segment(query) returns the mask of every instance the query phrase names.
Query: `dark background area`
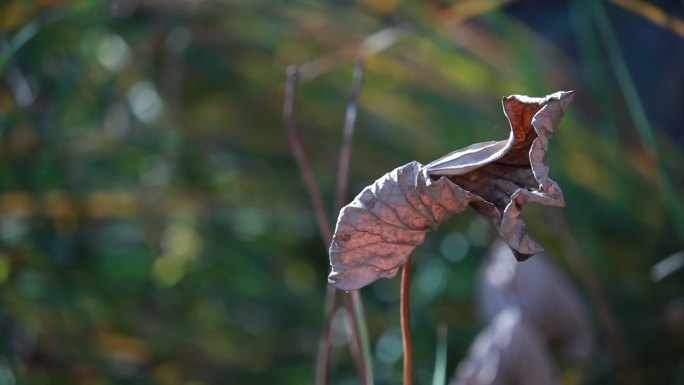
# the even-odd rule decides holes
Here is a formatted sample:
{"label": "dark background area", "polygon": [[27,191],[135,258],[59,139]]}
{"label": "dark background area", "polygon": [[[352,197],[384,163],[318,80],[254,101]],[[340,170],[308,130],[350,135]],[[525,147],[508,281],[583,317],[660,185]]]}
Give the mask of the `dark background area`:
{"label": "dark background area", "polygon": [[[588,306],[599,344],[594,361],[582,368],[557,363],[562,384],[620,384],[615,362],[583,277],[568,261],[581,256],[596,275],[643,384],[684,384],[684,277],[680,257],[672,257],[668,275],[652,274],[655,264],[682,250],[684,179],[684,6],[681,1],[608,1],[411,1],[85,0],[4,0],[0,5],[0,382],[12,384],[311,384],[323,317],[328,262],[307,194],[287,142],[281,116],[286,66],[304,65],[294,114],[329,210],[333,206],[337,159],[354,64],[362,42],[388,43],[386,48],[368,53],[350,172],[352,195],[389,170],[413,160],[425,163],[473,142],[506,139],[509,129],[500,108],[501,97],[512,94],[541,96],[561,90],[576,89],[576,96],[552,141],[547,162],[565,194],[567,209],[526,207],[525,218],[532,233],[576,286]],[[452,372],[482,327],[474,303],[478,267],[496,232],[470,210],[432,233],[416,252],[412,302],[417,384],[431,383],[437,324],[448,324],[448,373]],[[378,384],[400,384],[398,279],[380,281],[362,290]],[[335,332],[331,365],[332,384],[358,384],[341,325]]]}

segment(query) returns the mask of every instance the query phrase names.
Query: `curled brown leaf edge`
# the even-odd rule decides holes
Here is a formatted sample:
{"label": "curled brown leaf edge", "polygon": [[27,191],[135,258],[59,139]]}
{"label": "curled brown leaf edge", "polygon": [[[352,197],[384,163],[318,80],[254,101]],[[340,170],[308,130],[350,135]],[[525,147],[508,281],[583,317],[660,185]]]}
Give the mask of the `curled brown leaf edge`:
{"label": "curled brown leaf edge", "polygon": [[331,268],[329,283],[342,290],[357,290],[380,278],[394,277],[414,249],[423,242],[428,231],[433,230],[452,216],[471,206],[495,225],[501,238],[509,245],[518,260],[523,260],[544,250],[528,234],[527,226],[520,217],[522,207],[529,203],[560,207],[565,206],[562,190],[549,176],[549,167],[544,164],[548,148],[548,142],[572,99],[574,91],[560,91],[542,98],[514,95],[502,98],[504,113],[509,120],[511,132],[507,140],[478,143],[453,152],[426,165],[413,161],[389,172],[361,191],[354,200],[340,211],[329,252]]}

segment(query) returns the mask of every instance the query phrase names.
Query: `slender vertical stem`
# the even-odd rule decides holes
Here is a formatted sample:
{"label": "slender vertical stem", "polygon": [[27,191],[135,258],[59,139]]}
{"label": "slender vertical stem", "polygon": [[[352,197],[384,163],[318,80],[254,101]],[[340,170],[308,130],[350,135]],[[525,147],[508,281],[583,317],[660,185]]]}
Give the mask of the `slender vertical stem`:
{"label": "slender vertical stem", "polygon": [[400,298],[401,297],[400,307],[402,340],[404,349],[403,362],[403,385],[413,385],[413,365],[412,342],[410,319],[410,307],[409,303],[410,283],[411,256],[409,256],[402,270]]}
{"label": "slender vertical stem", "polygon": [[[343,141],[341,146],[338,167],[336,195],[335,212],[340,212],[347,198],[349,169],[358,105],[358,101],[366,63],[362,57],[357,60],[354,72],[351,95],[346,110],[343,134]],[[372,365],[369,346],[362,300],[359,293],[357,291],[343,295],[350,322],[352,338],[350,342],[350,346],[358,368],[362,376],[362,383],[366,385],[373,385]]]}
{"label": "slender vertical stem", "polygon": [[[350,333],[349,344],[350,350],[359,374],[362,384],[368,385],[368,378],[367,367],[363,358],[362,345],[359,336],[359,323],[354,310],[354,304],[351,293],[346,292],[342,294],[344,302],[346,315],[349,322],[349,329]],[[349,311],[350,308],[353,311]]]}
{"label": "slender vertical stem", "polygon": [[[332,240],[332,232],[330,222],[326,213],[320,192],[315,182],[310,164],[304,151],[300,136],[294,122],[293,113],[295,96],[299,73],[297,67],[288,67],[287,72],[287,78],[283,114],[289,143],[295,157],[296,161],[314,208],[320,233],[326,248]],[[337,290],[329,285],[326,291],[324,329],[319,342],[319,349],[317,357],[315,378],[317,385],[324,385],[328,383],[328,367],[331,339],[332,322],[336,304],[336,298]]]}
{"label": "slender vertical stem", "polygon": [[287,77],[283,115],[289,143],[294,155],[304,182],[313,204],[320,233],[327,248],[332,239],[332,233],[330,221],[329,221],[321,195],[314,178],[311,166],[304,151],[301,139],[294,122],[293,115],[295,95],[299,77],[299,72],[296,67],[290,66],[287,70]]}
{"label": "slender vertical stem", "polygon": [[348,185],[349,166],[351,155],[351,151],[355,128],[355,124],[357,113],[359,95],[364,73],[364,59],[359,57],[355,68],[351,96],[346,110],[343,137],[343,142],[341,146],[338,168],[336,198],[336,211],[342,208],[347,195]]}
{"label": "slender vertical stem", "polygon": [[336,307],[337,307],[337,290],[329,284],[326,289],[325,314],[323,332],[320,337],[316,362],[315,384],[320,385],[324,385],[328,383],[328,365],[330,354],[330,350],[332,335],[332,323]]}
{"label": "slender vertical stem", "polygon": [[370,385],[374,384],[373,377],[373,368],[371,358],[370,345],[364,308],[360,292],[357,290],[350,293],[354,310],[354,314],[357,321],[358,337],[359,341],[361,358],[364,359],[365,376],[364,383]]}
{"label": "slender vertical stem", "polygon": [[[292,66],[287,69],[287,78],[284,101],[283,118],[287,130],[288,140],[314,208],[320,233],[326,248],[332,241],[332,226],[325,209],[320,191],[315,181],[310,163],[304,151],[300,135],[295,124],[293,116],[296,90],[299,79],[299,71],[296,67]],[[365,333],[365,319],[363,319],[363,307],[360,296],[357,294],[345,297],[344,306],[351,324],[350,349],[359,373],[364,385],[372,385],[372,376],[367,338],[362,341],[359,332],[359,325],[363,326],[360,330]],[[332,320],[336,306],[336,300],[337,290],[329,286],[326,292],[326,306],[324,328],[319,345],[319,350],[316,367],[316,385],[324,385],[328,383],[328,369],[331,341]],[[357,68],[354,86],[350,103],[353,106],[348,108],[348,116],[356,116],[356,101],[358,97],[363,68],[363,62]],[[345,132],[349,131],[353,134],[354,119],[346,118],[349,123],[345,123]],[[349,137],[349,147],[350,149],[352,136],[344,134]],[[349,158],[345,162],[348,170]],[[347,186],[345,175],[344,182]],[[344,200],[340,197],[340,203]],[[338,191],[345,191],[338,188]]]}

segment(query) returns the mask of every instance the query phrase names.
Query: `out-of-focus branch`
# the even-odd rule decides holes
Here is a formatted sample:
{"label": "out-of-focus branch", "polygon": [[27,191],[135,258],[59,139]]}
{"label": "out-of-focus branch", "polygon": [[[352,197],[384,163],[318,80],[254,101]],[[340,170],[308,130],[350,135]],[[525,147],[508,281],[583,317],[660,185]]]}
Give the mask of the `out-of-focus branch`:
{"label": "out-of-focus branch", "polygon": [[367,37],[360,43],[354,43],[343,47],[329,54],[319,57],[301,65],[299,69],[300,73],[301,81],[308,81],[345,63],[356,59],[370,56],[394,45],[407,35],[408,29],[404,26],[395,26],[383,29]]}
{"label": "out-of-focus branch", "polygon": [[[339,212],[344,205],[347,198],[348,190],[349,168],[351,156],[351,151],[355,129],[355,125],[358,107],[358,101],[364,73],[365,65],[364,57],[360,57],[357,61],[354,73],[351,95],[346,111],[343,132],[343,141],[341,146],[338,167],[335,212]],[[351,336],[350,347],[360,373],[362,377],[362,383],[368,385],[373,384],[372,369],[372,363],[370,357],[370,346],[369,346],[362,300],[360,295],[358,291],[351,293],[343,293],[345,306],[350,322]]]}
{"label": "out-of-focus branch", "polygon": [[360,356],[364,361],[364,372],[365,376],[362,380],[364,384],[371,385],[374,383],[372,362],[371,358],[370,343],[364,309],[360,292],[359,290],[344,294],[351,298],[351,302],[357,327],[357,335],[360,352]]}
{"label": "out-of-focus branch", "polygon": [[458,2],[446,10],[441,10],[437,12],[435,17],[442,25],[449,26],[463,22],[477,16],[488,13],[494,10],[514,1],[516,0],[468,0]]}
{"label": "out-of-focus branch", "polygon": [[[316,185],[311,166],[305,153],[299,133],[294,122],[293,114],[296,89],[299,79],[299,72],[296,67],[292,66],[287,69],[287,78],[283,114],[289,143],[313,205],[320,233],[326,249],[332,239],[332,232],[330,222],[326,213],[320,191]],[[325,385],[328,381],[328,366],[333,315],[336,307],[336,289],[328,285],[326,292],[324,329],[320,339],[316,367],[316,385]]]}
{"label": "out-of-focus branch", "polygon": [[[300,70],[292,65],[287,70],[287,77],[283,116],[288,135],[288,140],[293,151],[299,169],[313,204],[320,232],[327,249],[332,240],[332,226],[325,209],[320,191],[315,181],[310,163],[304,151],[300,135],[293,118],[294,104],[296,89],[300,76]],[[350,349],[360,376],[365,385],[372,385],[372,373],[370,365],[369,349],[360,337],[361,324],[365,325],[365,321],[359,319],[359,315],[363,314],[360,296],[346,293],[344,299],[344,305],[350,324]],[[342,206],[347,186],[348,171],[357,105],[363,71],[363,60],[356,67],[354,84],[345,122],[344,142],[341,150],[340,169],[345,170],[343,175],[338,175],[338,198],[337,211]],[[328,369],[331,341],[332,322],[336,304],[336,294],[337,290],[330,286],[326,290],[326,304],[324,328],[319,345],[319,351],[316,368],[316,384],[322,385],[328,383]]]}
{"label": "out-of-focus branch", "polygon": [[[360,339],[358,318],[354,312],[354,300],[351,293],[343,293],[343,302],[347,319],[349,323],[349,345],[352,357],[356,366],[362,384],[367,385],[371,383],[368,379],[369,373],[369,368],[367,364],[367,361],[363,355],[362,343]],[[327,348],[329,351],[331,342],[330,339],[327,343]]]}
{"label": "out-of-focus branch", "polygon": [[344,126],[343,141],[341,147],[338,167],[337,184],[336,200],[335,209],[337,213],[344,205],[346,198],[348,187],[349,163],[350,165],[351,152],[358,106],[358,100],[363,79],[364,67],[364,58],[359,58],[355,69],[351,96],[347,107]]}
{"label": "out-of-focus branch", "polygon": [[316,385],[324,385],[328,383],[328,371],[332,333],[332,322],[337,305],[337,289],[330,285],[327,285],[326,290],[326,295],[323,333],[322,333],[320,338],[316,363],[315,382]]}
{"label": "out-of-focus branch", "polygon": [[321,194],[316,184],[313,174],[312,168],[304,151],[301,139],[293,118],[294,103],[297,85],[299,81],[299,70],[293,66],[287,68],[287,78],[283,114],[285,124],[289,143],[295,157],[300,172],[312,202],[317,220],[318,226],[326,248],[332,242],[332,236],[331,225],[325,209]]}

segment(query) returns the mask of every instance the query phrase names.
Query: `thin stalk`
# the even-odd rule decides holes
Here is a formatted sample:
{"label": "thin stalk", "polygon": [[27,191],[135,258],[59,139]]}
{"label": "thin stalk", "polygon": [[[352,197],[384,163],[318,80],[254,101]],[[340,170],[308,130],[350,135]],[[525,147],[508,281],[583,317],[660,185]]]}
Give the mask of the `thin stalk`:
{"label": "thin stalk", "polygon": [[[348,184],[352,145],[354,136],[359,97],[365,68],[365,62],[362,56],[357,61],[354,72],[350,99],[347,106],[343,131],[343,141],[341,146],[338,167],[336,194],[335,212],[340,212],[347,198]],[[358,291],[344,294],[345,305],[350,321],[351,340],[349,344],[364,385],[373,385],[373,375],[369,341],[361,297]]]}
{"label": "thin stalk", "polygon": [[329,379],[328,366],[330,355],[330,350],[332,335],[332,322],[337,304],[337,289],[330,285],[328,285],[326,289],[325,311],[323,332],[319,340],[318,352],[316,361],[315,384],[319,385],[323,385],[327,384]]}
{"label": "thin stalk", "polygon": [[364,359],[366,371],[365,372],[366,376],[365,383],[372,385],[373,383],[373,369],[371,357],[372,357],[370,349],[370,340],[368,332],[364,308],[360,293],[358,290],[350,293],[358,328],[358,335],[360,347],[360,353]]}
{"label": "thin stalk", "polygon": [[401,325],[402,341],[404,350],[403,359],[403,385],[413,385],[413,364],[412,341],[410,318],[410,283],[411,257],[410,255],[402,269],[401,286],[400,295],[401,299],[400,305]]}
{"label": "thin stalk", "polygon": [[[313,204],[320,234],[327,249],[332,239],[332,232],[330,222],[326,213],[320,191],[316,185],[311,166],[304,151],[301,139],[293,118],[295,94],[299,78],[299,70],[292,66],[287,68],[287,78],[283,114],[284,121],[287,131],[288,140],[310,198]],[[326,291],[324,327],[319,343],[319,349],[317,357],[315,379],[317,385],[327,385],[329,375],[328,371],[331,341],[332,320],[336,306],[336,300],[337,290],[329,286]]]}
{"label": "thin stalk", "polygon": [[[363,355],[361,343],[359,336],[359,323],[354,311],[354,305],[351,294],[352,293],[346,292],[342,294],[344,302],[346,315],[349,322],[349,347],[360,378],[363,384],[369,384],[368,379],[368,370],[362,355]],[[352,309],[352,311],[347,311],[348,309]]]}
{"label": "thin stalk", "polygon": [[357,113],[359,96],[364,73],[364,58],[359,58],[356,64],[353,80],[352,91],[350,99],[346,110],[344,127],[343,132],[343,142],[341,146],[338,167],[336,198],[336,211],[339,211],[343,206],[347,196],[349,168],[351,156],[351,151],[355,129],[355,125]]}
{"label": "thin stalk", "polygon": [[283,115],[289,143],[295,157],[300,172],[313,205],[316,216],[319,231],[327,249],[332,239],[331,225],[326,212],[321,194],[316,184],[311,165],[304,151],[301,139],[293,118],[294,105],[296,90],[299,79],[299,72],[296,67],[290,66],[287,70],[287,77]]}
{"label": "thin stalk", "polygon": [[[287,68],[287,78],[284,101],[283,116],[289,143],[294,155],[300,172],[313,205],[320,233],[326,249],[332,241],[333,228],[326,212],[321,194],[314,177],[311,165],[304,151],[301,138],[293,117],[296,90],[299,80],[300,70],[296,67],[292,66]],[[372,385],[372,375],[370,363],[370,351],[365,324],[365,318],[360,318],[363,314],[363,308],[359,293],[344,301],[344,307],[351,324],[350,349],[358,371],[365,385]],[[331,342],[332,321],[336,304],[337,290],[329,286],[326,292],[326,306],[324,326],[319,345],[319,349],[316,367],[316,385],[327,385],[329,375],[328,371]],[[356,102],[359,93],[360,79],[362,79],[363,63],[357,67],[359,81],[355,83],[352,95],[353,105],[351,114],[348,107],[348,116],[355,116]],[[349,126],[352,134],[354,119],[350,123],[345,123],[345,127]],[[366,337],[362,342],[359,333],[360,329]],[[351,146],[351,137],[348,146]],[[359,328],[360,323],[363,327]]]}
{"label": "thin stalk", "polygon": [[382,29],[366,37],[360,44],[357,42],[347,45],[329,54],[314,59],[300,66],[302,81],[309,81],[346,63],[360,57],[366,57],[380,52],[394,45],[399,42],[406,36],[410,34],[410,29],[403,25],[398,25]]}

